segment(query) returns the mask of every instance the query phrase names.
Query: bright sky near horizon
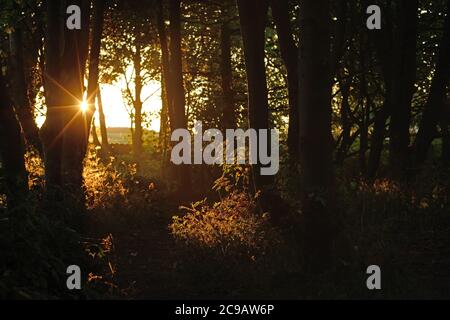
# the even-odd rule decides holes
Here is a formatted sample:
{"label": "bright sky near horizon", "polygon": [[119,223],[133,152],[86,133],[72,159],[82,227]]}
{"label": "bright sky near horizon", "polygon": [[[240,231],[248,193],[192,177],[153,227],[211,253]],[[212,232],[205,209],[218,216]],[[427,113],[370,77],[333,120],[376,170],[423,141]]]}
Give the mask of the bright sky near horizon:
{"label": "bright sky near horizon", "polygon": [[[125,106],[126,101],[122,96],[122,92],[121,83],[113,85],[105,84],[101,84],[101,88],[102,98],[107,127],[130,127],[130,119]],[[160,118],[159,114],[162,105],[161,98],[160,82],[154,81],[143,87],[141,98],[144,103],[143,108],[143,112],[147,112],[150,113],[150,125],[146,124],[146,128],[159,132],[160,126]],[[98,113],[96,113],[95,119],[97,128],[99,126],[98,119]],[[151,97],[147,99],[150,95]]]}
{"label": "bright sky near horizon", "polygon": [[[122,88],[126,87],[124,82],[122,80],[112,85],[110,84],[101,84],[102,101],[104,109],[106,125],[111,128],[117,127],[130,128],[130,118],[126,108],[126,100],[122,95]],[[143,112],[146,112],[150,114],[150,123],[144,124],[145,128],[159,132],[160,126],[160,118],[159,113],[162,106],[161,97],[160,82],[156,81],[152,81],[148,85],[144,86],[141,97],[142,101],[145,101],[143,107]],[[46,117],[42,115],[37,115],[36,120],[39,127],[41,127]],[[95,114],[95,125],[99,128],[98,111]]]}

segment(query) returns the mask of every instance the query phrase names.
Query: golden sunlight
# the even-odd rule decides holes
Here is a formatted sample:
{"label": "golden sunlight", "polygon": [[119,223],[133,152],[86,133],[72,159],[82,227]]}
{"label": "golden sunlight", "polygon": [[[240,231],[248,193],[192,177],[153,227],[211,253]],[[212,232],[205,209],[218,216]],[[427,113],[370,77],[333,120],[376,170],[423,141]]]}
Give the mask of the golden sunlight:
{"label": "golden sunlight", "polygon": [[81,102],[80,107],[81,111],[84,113],[88,110],[88,106],[87,101],[83,100],[85,101]]}

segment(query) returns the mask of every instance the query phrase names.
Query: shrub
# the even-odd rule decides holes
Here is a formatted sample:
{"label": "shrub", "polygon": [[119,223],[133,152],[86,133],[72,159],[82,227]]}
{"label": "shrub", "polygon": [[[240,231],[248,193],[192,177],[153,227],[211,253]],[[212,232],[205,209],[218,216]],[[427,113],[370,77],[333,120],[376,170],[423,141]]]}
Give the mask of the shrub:
{"label": "shrub", "polygon": [[223,175],[215,182],[213,189],[219,193],[221,200],[210,205],[206,199],[197,202],[188,207],[179,208],[184,212],[184,216],[174,216],[169,228],[174,237],[189,247],[199,249],[205,249],[211,254],[222,257],[245,257],[254,259],[265,254],[269,245],[274,245],[274,232],[269,225],[267,213],[259,214],[257,207],[257,195],[253,196],[248,193],[249,177],[249,168],[241,166],[226,166],[223,171]]}

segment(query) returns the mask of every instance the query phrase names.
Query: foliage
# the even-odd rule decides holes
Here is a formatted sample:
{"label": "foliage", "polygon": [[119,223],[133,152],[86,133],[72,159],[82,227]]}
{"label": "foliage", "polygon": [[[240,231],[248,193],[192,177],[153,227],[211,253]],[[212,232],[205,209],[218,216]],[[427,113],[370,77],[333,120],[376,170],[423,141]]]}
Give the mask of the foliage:
{"label": "foliage", "polygon": [[206,199],[194,203],[189,207],[179,207],[185,214],[181,216],[174,216],[172,223],[169,228],[176,239],[193,248],[200,249],[204,248],[211,249],[213,253],[223,257],[244,256],[252,259],[264,255],[270,244],[275,246],[273,235],[267,219],[267,214],[259,214],[257,208],[257,196],[252,196],[247,192],[249,177],[249,168],[240,166],[225,166],[223,175],[214,184],[214,190],[225,193],[221,200],[209,205]]}
{"label": "foliage", "polygon": [[[88,209],[109,209],[117,207],[124,209],[131,207],[150,206],[157,198],[161,196],[159,188],[160,183],[150,177],[140,176],[137,174],[136,165],[130,156],[122,155],[109,156],[107,159],[103,159],[98,153],[98,149],[91,148],[85,161],[84,172],[84,179],[86,199],[86,205]],[[152,174],[159,169],[152,161],[144,161],[143,173]]]}

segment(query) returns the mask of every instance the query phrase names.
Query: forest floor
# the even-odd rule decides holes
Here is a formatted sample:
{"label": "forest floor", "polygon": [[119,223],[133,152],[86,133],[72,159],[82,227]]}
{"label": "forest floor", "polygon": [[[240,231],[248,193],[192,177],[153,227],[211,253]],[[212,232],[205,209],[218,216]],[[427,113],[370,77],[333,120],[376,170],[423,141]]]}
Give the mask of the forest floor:
{"label": "forest floor", "polygon": [[[126,179],[111,189],[111,200],[107,207],[100,207],[88,210],[88,226],[86,236],[99,242],[109,237],[112,246],[102,260],[100,269],[95,271],[107,284],[108,294],[98,298],[137,299],[275,299],[325,298],[329,299],[394,298],[441,298],[447,296],[450,285],[450,223],[448,207],[448,181],[445,175],[443,179],[433,178],[408,190],[402,190],[387,180],[381,180],[370,187],[356,180],[342,184],[340,195],[343,224],[340,230],[344,243],[335,243],[345,249],[337,251],[329,271],[322,275],[305,274],[302,270],[297,231],[291,228],[280,230],[282,245],[274,245],[268,229],[263,230],[272,248],[268,252],[256,251],[256,259],[243,247],[232,248],[230,252],[223,253],[221,244],[210,251],[200,247],[191,248],[177,238],[169,228],[175,215],[183,217],[183,211],[178,206],[190,204],[163,190],[149,190],[146,186],[154,184],[148,177],[140,182],[131,176],[129,184]],[[203,223],[210,213],[217,212],[203,204],[202,218],[195,223],[182,225],[186,233],[195,230],[215,234],[225,226],[249,233],[248,225],[235,225],[230,220],[231,225],[218,225]],[[378,292],[367,290],[366,283],[367,276],[366,267],[373,264],[382,266],[383,289]],[[108,193],[107,187],[99,186],[97,172],[94,179],[87,179],[93,184],[92,189]],[[122,190],[122,186],[131,189],[126,197],[115,202],[116,190]],[[222,209],[227,210],[227,199],[220,198]],[[203,194],[190,200],[194,201],[203,198]]]}
{"label": "forest floor", "polygon": [[108,257],[113,269],[112,281],[117,287],[116,293],[121,297],[132,299],[166,299],[183,298],[183,294],[179,295],[180,284],[186,280],[181,273],[177,271],[177,259],[174,249],[174,240],[167,227],[171,221],[170,215],[155,215],[149,214],[142,217],[116,220],[100,214],[91,218],[89,229],[91,237],[104,238],[111,234],[113,247]]}

